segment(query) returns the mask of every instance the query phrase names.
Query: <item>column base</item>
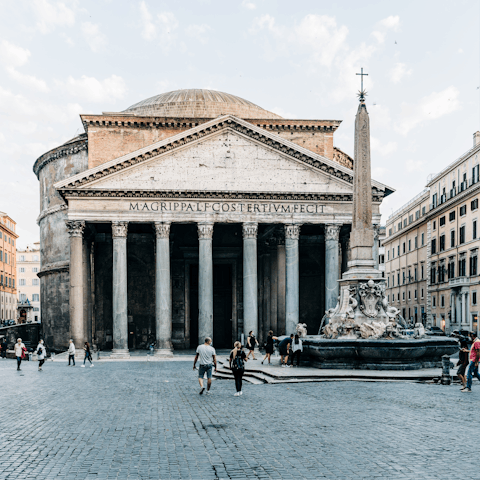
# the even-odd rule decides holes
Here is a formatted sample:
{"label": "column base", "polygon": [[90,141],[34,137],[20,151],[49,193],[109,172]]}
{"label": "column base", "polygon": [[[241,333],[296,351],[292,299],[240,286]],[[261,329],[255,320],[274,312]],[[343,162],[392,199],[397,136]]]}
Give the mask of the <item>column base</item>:
{"label": "column base", "polygon": [[155,349],[154,356],[159,357],[168,358],[172,358],[173,356],[173,350],[170,348],[157,348],[159,349]]}
{"label": "column base", "polygon": [[113,349],[111,354],[110,357],[112,359],[123,359],[130,358],[130,354],[128,349]]}

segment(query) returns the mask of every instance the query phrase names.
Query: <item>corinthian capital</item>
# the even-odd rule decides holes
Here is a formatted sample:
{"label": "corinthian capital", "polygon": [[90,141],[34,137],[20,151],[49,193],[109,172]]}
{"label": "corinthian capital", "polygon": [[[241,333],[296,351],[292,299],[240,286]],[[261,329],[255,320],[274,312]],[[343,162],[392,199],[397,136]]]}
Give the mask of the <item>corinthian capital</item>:
{"label": "corinthian capital", "polygon": [[170,226],[171,226],[170,222],[155,222],[154,226],[156,234],[156,238],[169,238],[170,234]]}
{"label": "corinthian capital", "polygon": [[288,239],[298,240],[300,235],[300,225],[290,224],[292,225],[285,225],[285,238]]}
{"label": "corinthian capital", "polygon": [[242,228],[243,238],[246,239],[255,239],[257,238],[258,228],[258,224],[256,223],[243,223]]}
{"label": "corinthian capital", "polygon": [[339,225],[325,225],[325,240],[333,240],[338,241],[339,239],[339,234],[341,226]]}
{"label": "corinthian capital", "polygon": [[213,231],[214,225],[213,223],[201,223],[197,224],[198,236],[199,239],[212,239],[213,235]]}
{"label": "corinthian capital", "polygon": [[67,220],[65,221],[68,233],[71,237],[82,237],[83,235],[84,230],[85,226],[85,221],[71,220]]}
{"label": "corinthian capital", "polygon": [[118,222],[112,222],[112,237],[116,238],[117,237],[124,238],[122,237],[127,237],[128,226],[128,222],[120,222],[116,221]]}

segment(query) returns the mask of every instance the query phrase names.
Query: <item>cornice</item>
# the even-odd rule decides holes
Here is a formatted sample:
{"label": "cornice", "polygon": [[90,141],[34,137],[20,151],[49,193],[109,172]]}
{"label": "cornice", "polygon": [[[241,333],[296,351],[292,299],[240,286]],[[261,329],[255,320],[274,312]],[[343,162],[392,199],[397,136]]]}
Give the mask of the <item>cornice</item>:
{"label": "cornice", "polygon": [[69,261],[63,261],[59,262],[56,262],[44,265],[41,269],[36,275],[40,278],[47,275],[62,272],[68,272],[69,270]]}
{"label": "cornice", "polygon": [[456,195],[442,204],[438,206],[434,209],[429,211],[425,216],[431,219],[451,208],[454,204],[463,202],[468,197],[473,194],[477,194],[480,189],[480,182],[478,182],[473,186],[469,187],[464,191]]}
{"label": "cornice", "polygon": [[87,138],[83,138],[73,143],[67,145],[63,145],[56,148],[44,154],[37,159],[33,167],[33,170],[38,179],[39,172],[42,168],[51,162],[59,158],[70,155],[75,154],[88,149],[88,142]]}
{"label": "cornice", "polygon": [[[227,200],[260,200],[283,201],[314,201],[337,202],[353,202],[353,194],[303,193],[283,193],[261,192],[239,192],[217,191],[178,191],[170,190],[166,191],[152,190],[85,190],[73,188],[71,189],[62,189],[60,192],[64,198],[111,198],[164,199],[194,199],[202,200],[206,199]],[[383,196],[373,191],[372,196],[373,202],[381,202]]]}
{"label": "cornice", "polygon": [[64,204],[60,205],[56,205],[46,210],[45,210],[38,216],[36,221],[37,225],[40,225],[41,220],[50,215],[61,211],[68,210],[68,205]]}

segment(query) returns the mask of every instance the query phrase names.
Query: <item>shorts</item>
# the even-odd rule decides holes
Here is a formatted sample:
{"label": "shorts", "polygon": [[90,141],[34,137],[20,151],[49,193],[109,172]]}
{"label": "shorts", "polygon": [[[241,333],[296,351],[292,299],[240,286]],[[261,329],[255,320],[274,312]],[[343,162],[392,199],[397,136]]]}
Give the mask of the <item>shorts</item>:
{"label": "shorts", "polygon": [[279,349],[281,351],[279,352],[281,356],[287,356],[288,354],[287,348],[285,347],[283,347]]}
{"label": "shorts", "polygon": [[248,346],[248,350],[250,351],[254,351],[255,347],[253,346]]}
{"label": "shorts", "polygon": [[211,379],[212,377],[212,373],[213,365],[211,364],[207,365],[200,365],[199,368],[199,378],[203,378],[206,372],[207,376],[207,379]]}
{"label": "shorts", "polygon": [[457,371],[457,375],[465,375],[465,372],[468,365],[463,364],[461,365],[460,366]]}

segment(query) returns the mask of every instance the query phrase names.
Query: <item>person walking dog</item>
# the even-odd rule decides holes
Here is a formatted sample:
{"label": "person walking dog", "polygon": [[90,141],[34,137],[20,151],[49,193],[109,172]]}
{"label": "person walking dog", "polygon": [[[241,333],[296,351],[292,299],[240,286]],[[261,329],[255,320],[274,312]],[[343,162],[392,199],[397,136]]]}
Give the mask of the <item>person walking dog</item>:
{"label": "person walking dog", "polygon": [[73,366],[75,366],[75,346],[72,338],[69,342],[68,355],[68,365],[69,367],[71,365],[71,361],[73,361]]}
{"label": "person walking dog", "polygon": [[45,361],[46,351],[43,338],[41,339],[38,344],[36,349],[35,352],[37,354],[39,362],[38,371],[42,371],[42,367]]}
{"label": "person walking dog", "polygon": [[207,375],[207,394],[211,394],[210,390],[212,381],[212,374],[213,364],[215,367],[215,372],[217,372],[216,350],[211,345],[212,339],[206,336],[204,344],[197,347],[196,354],[194,361],[193,368],[195,371],[197,361],[200,360],[199,365],[199,371],[198,378],[201,389],[199,393],[201,395],[205,392],[204,381],[204,376]]}
{"label": "person walking dog", "polygon": [[240,342],[236,341],[234,344],[234,349],[230,352],[229,365],[231,369],[235,379],[236,392],[233,396],[240,396],[243,394],[242,389],[242,381],[243,375],[245,371],[245,363],[243,363],[247,361],[247,358]]}
{"label": "person walking dog", "polygon": [[27,350],[25,346],[22,342],[22,338],[18,338],[16,343],[14,347],[15,354],[17,361],[17,370],[21,370],[21,362],[25,357]]}

